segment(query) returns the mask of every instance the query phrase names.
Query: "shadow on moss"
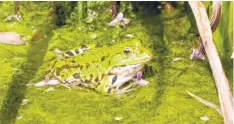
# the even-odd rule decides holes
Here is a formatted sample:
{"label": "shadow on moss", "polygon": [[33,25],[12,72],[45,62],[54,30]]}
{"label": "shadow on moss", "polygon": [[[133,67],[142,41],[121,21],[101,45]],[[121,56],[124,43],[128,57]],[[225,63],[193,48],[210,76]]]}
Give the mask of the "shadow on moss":
{"label": "shadow on moss", "polygon": [[23,99],[24,99],[27,87],[26,85],[35,75],[38,69],[41,65],[46,52],[48,47],[48,42],[50,41],[52,33],[51,32],[47,32],[47,37],[37,42],[35,40],[31,45],[31,46],[28,51],[27,57],[27,61],[21,65],[19,70],[23,70],[23,72],[21,71],[16,71],[13,75],[12,79],[12,83],[9,84],[9,87],[8,92],[3,101],[3,102],[0,113],[0,123],[3,124],[9,124],[14,123],[17,116],[18,112],[19,109]]}
{"label": "shadow on moss", "polygon": [[[162,101],[162,97],[164,94],[165,79],[167,78],[165,72],[165,68],[164,66],[166,62],[167,61],[165,57],[167,56],[168,52],[166,42],[164,39],[164,18],[158,15],[159,12],[160,14],[160,10],[156,7],[161,3],[155,2],[149,2],[149,4],[153,5],[152,7],[147,9],[145,12],[146,13],[141,15],[143,16],[137,18],[142,19],[142,25],[146,28],[148,36],[149,35],[153,37],[149,37],[150,39],[151,48],[153,52],[153,56],[152,62],[156,62],[158,64],[154,65],[153,65],[154,71],[155,69],[157,73],[155,75],[156,91],[154,94],[153,101],[156,103],[152,106],[152,110],[156,110],[158,108]],[[133,6],[134,5],[143,6],[146,4],[142,4],[146,2],[134,2]],[[155,116],[156,116],[157,111],[153,111],[152,115]],[[134,11],[137,12],[138,14],[138,11]]]}

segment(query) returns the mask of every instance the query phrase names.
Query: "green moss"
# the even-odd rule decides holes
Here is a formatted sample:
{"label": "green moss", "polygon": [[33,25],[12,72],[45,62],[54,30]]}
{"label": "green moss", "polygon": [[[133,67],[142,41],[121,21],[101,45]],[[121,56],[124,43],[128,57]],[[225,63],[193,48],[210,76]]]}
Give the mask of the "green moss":
{"label": "green moss", "polygon": [[[28,45],[20,46],[15,46],[0,44],[0,103],[1,107],[0,118],[0,122],[4,124],[8,123],[25,124],[47,124],[96,123],[105,123],[109,124],[116,123],[145,123],[154,124],[177,123],[190,124],[205,123],[216,124],[223,123],[222,117],[214,110],[200,103],[186,93],[187,90],[201,97],[218,104],[218,99],[212,75],[207,61],[203,62],[199,61],[191,61],[189,58],[195,43],[193,42],[196,38],[189,31],[194,30],[193,23],[189,19],[191,13],[187,14],[179,10],[175,12],[176,17],[165,18],[162,14],[152,14],[140,16],[136,13],[131,12],[132,8],[126,9],[126,16],[131,15],[131,23],[125,27],[108,27],[106,24],[111,21],[111,16],[107,9],[102,9],[108,6],[108,2],[92,4],[91,8],[97,12],[98,16],[92,23],[81,26],[76,26],[69,24],[65,26],[59,27],[48,26],[43,15],[49,11],[49,6],[52,2],[21,2],[21,8],[23,18],[22,23],[10,22],[5,23],[1,22],[5,27],[0,31],[16,31],[31,39],[34,30],[41,33],[43,37],[40,40],[30,41]],[[84,91],[80,89],[74,89],[70,91],[61,87],[53,87],[55,91],[43,93],[48,87],[37,88],[24,86],[28,83],[34,83],[44,79],[44,70],[52,59],[56,56],[53,51],[56,47],[63,51],[76,48],[81,44],[100,43],[98,44],[109,45],[131,40],[124,35],[133,34],[134,38],[140,39],[153,53],[153,58],[149,65],[155,70],[155,74],[145,75],[146,79],[150,81],[150,84],[144,87],[137,87],[136,90],[120,97],[106,96],[93,91]],[[0,19],[4,19],[9,14],[13,13],[12,8],[13,2],[0,2],[0,12],[5,12],[5,15],[0,15]],[[211,119],[206,122],[199,119],[201,117],[206,115]],[[23,107],[21,104],[22,99],[28,99],[29,103]],[[174,58],[181,58],[179,61],[172,62]],[[94,39],[89,35],[93,34],[98,36]],[[15,29],[11,28],[13,24],[18,25]],[[115,120],[115,117],[121,117],[121,120]],[[99,10],[97,5],[103,6]]]}

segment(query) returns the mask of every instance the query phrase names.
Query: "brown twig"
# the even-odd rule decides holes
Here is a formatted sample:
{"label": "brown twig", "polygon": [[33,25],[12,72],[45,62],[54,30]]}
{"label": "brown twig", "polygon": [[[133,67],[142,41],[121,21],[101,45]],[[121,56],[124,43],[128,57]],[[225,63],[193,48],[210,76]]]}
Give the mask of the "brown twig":
{"label": "brown twig", "polygon": [[231,93],[228,81],[225,75],[219,56],[212,38],[212,32],[207,14],[205,7],[202,2],[198,1],[189,1],[189,4],[192,9],[193,13],[195,17],[199,33],[201,37],[209,62],[210,66],[212,70],[213,76],[215,80],[216,87],[218,92],[219,102],[221,106],[221,110],[223,114],[225,124],[234,124],[234,105],[232,93]]}

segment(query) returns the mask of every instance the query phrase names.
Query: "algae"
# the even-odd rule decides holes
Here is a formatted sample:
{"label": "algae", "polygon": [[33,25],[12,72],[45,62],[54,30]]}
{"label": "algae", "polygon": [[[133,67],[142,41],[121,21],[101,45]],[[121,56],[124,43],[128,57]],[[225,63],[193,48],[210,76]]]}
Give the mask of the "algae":
{"label": "algae", "polygon": [[[168,123],[199,124],[203,123],[218,124],[224,123],[222,117],[214,110],[200,103],[188,95],[185,91],[187,90],[194,93],[199,96],[218,104],[218,99],[213,78],[209,66],[208,61],[192,61],[188,58],[192,52],[191,48],[196,46],[196,38],[194,32],[196,33],[195,22],[190,20],[192,13],[184,8],[177,7],[175,13],[171,12],[172,16],[164,16],[165,12],[160,12],[160,10],[151,11],[150,9],[145,10],[143,14],[141,11],[135,11],[129,2],[122,2],[123,6],[128,8],[121,8],[125,15],[131,19],[131,23],[124,27],[108,27],[107,24],[112,19],[108,9],[108,2],[88,2],[89,9],[98,13],[98,16],[90,23],[85,23],[81,26],[68,20],[66,25],[60,27],[54,26],[46,20],[45,14],[50,10],[49,6],[53,2],[20,2],[22,17],[22,23],[14,22],[4,22],[0,21],[0,31],[16,31],[24,36],[28,37],[28,44],[23,46],[15,46],[0,44],[0,107],[0,123],[5,124],[11,123],[22,124],[72,124],[76,123],[89,124],[129,123],[166,124]],[[56,57],[53,51],[56,47],[63,51],[75,48],[81,44],[86,44],[95,43],[105,45],[110,45],[130,40],[125,34],[131,34],[136,38],[141,40],[153,53],[153,58],[149,65],[152,66],[155,73],[145,76],[150,82],[148,86],[136,88],[137,90],[120,97],[107,96],[91,91],[86,91],[75,89],[70,91],[60,87],[54,87],[55,91],[43,93],[48,87],[39,88],[29,87],[25,84],[37,82],[44,79],[44,70],[51,60]],[[0,16],[0,20],[4,20],[9,15],[13,13],[13,2],[0,2],[0,11],[5,13]],[[41,33],[39,39],[31,40],[34,32]],[[209,117],[210,121],[203,121],[199,118],[205,115]],[[29,103],[24,106],[20,105],[23,99],[28,99]],[[178,61],[171,61],[175,58],[182,58]],[[93,34],[96,34],[96,39],[89,36]],[[122,120],[115,120],[115,117],[120,117]],[[143,2],[136,3],[140,6]],[[141,10],[144,10],[143,6]]]}

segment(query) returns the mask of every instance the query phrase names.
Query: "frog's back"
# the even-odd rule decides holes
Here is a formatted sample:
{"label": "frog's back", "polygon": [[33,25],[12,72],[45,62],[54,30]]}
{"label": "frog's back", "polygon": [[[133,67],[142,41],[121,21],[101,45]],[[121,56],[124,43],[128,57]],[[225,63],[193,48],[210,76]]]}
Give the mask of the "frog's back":
{"label": "frog's back", "polygon": [[100,81],[103,77],[105,72],[108,68],[109,66],[107,65],[110,53],[106,52],[107,51],[101,48],[97,48],[97,49],[90,50],[83,53],[79,55],[68,58],[63,59],[59,60],[56,61],[53,67],[54,68],[52,74],[53,72],[53,77],[55,77],[61,81],[63,83],[70,83],[75,80],[78,81],[78,80],[83,83],[87,87],[96,87],[99,83]]}

